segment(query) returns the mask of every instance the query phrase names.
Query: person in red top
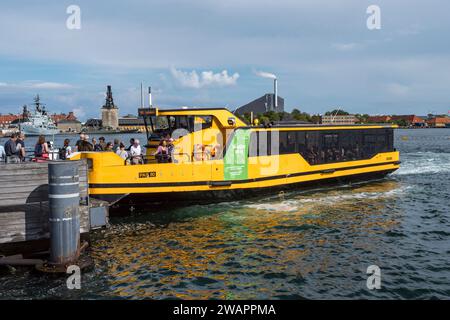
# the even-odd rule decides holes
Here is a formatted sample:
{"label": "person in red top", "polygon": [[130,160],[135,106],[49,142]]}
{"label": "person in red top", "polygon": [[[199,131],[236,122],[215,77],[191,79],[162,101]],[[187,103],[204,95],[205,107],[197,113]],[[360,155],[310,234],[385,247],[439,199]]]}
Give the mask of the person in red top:
{"label": "person in red top", "polygon": [[45,140],[45,138],[42,134],[41,136],[39,136],[38,140],[35,146],[35,157],[38,158],[48,159],[49,157],[49,150],[48,145]]}

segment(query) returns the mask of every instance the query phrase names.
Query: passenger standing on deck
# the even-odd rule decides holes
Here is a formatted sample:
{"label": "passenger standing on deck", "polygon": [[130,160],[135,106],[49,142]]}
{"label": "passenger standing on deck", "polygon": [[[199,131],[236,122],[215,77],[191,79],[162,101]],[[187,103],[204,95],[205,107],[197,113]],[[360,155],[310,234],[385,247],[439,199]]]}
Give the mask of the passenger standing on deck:
{"label": "passenger standing on deck", "polygon": [[6,163],[16,163],[20,162],[18,155],[16,143],[17,139],[17,134],[13,133],[8,141],[6,142],[4,147],[6,156]]}
{"label": "passenger standing on deck", "polygon": [[140,141],[138,139],[134,139],[134,143],[130,148],[131,163],[133,164],[137,164],[142,163],[142,149],[140,145]]}
{"label": "passenger standing on deck", "polygon": [[85,138],[85,134],[84,133],[80,133],[79,137],[80,137],[78,141],[75,144],[75,151],[83,151],[79,149],[82,145]]}
{"label": "passenger standing on deck", "polygon": [[38,158],[48,159],[49,157],[49,148],[44,136],[43,135],[39,136],[39,137],[34,149],[35,157]]}
{"label": "passenger standing on deck", "polygon": [[125,150],[130,151],[132,146],[134,145],[135,140],[136,139],[132,138],[130,140],[130,146]]}
{"label": "passenger standing on deck", "polygon": [[107,144],[105,143],[105,139],[104,137],[100,137],[99,140],[99,144],[101,147],[101,151],[105,151],[106,149]]}
{"label": "passenger standing on deck", "polygon": [[95,152],[96,151],[102,151],[104,150],[101,144],[96,142],[98,141],[94,138],[92,138],[92,144]]}
{"label": "passenger standing on deck", "polygon": [[120,141],[120,140],[116,138],[115,140],[114,138],[113,152],[117,152],[117,151],[120,147],[121,142]]}
{"label": "passenger standing on deck", "polygon": [[16,142],[17,149],[18,155],[21,161],[21,162],[25,161],[26,152],[25,147],[25,135],[22,131],[22,133],[20,133],[18,138]]}
{"label": "passenger standing on deck", "polygon": [[106,145],[105,149],[104,150],[104,151],[113,152],[113,146],[112,142],[108,142]]}
{"label": "passenger standing on deck", "polygon": [[82,148],[83,150],[81,151],[94,151],[94,147],[89,141],[89,137],[86,133],[84,136],[84,139],[82,143]]}
{"label": "passenger standing on deck", "polygon": [[116,152],[116,154],[120,156],[123,160],[127,160],[128,156],[128,152],[125,149],[125,145],[122,143],[120,143],[119,148]]}

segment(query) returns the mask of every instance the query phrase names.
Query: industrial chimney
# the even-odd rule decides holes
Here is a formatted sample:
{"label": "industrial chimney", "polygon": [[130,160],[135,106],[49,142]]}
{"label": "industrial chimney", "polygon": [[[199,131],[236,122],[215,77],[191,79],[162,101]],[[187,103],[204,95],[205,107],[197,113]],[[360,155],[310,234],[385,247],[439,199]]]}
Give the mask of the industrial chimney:
{"label": "industrial chimney", "polygon": [[274,78],[274,104],[273,102],[274,107],[275,111],[277,110],[278,106],[278,101],[277,84],[277,78]]}
{"label": "industrial chimney", "polygon": [[148,90],[148,94],[149,104],[149,108],[153,107],[152,106],[152,97],[151,88],[149,85]]}

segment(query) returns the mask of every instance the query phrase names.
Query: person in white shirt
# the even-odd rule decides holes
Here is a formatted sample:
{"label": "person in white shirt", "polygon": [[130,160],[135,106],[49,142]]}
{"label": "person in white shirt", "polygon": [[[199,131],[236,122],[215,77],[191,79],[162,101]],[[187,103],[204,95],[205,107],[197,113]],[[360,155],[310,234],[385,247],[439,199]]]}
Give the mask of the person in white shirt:
{"label": "person in white shirt", "polygon": [[120,141],[119,147],[116,152],[116,154],[120,156],[123,160],[127,160],[128,156],[128,152],[125,149],[125,145],[121,142]]}
{"label": "person in white shirt", "polygon": [[140,143],[138,139],[136,139],[135,138],[134,143],[130,148],[130,152],[131,160],[132,164],[137,164],[142,163],[142,149],[140,145]]}
{"label": "person in white shirt", "polygon": [[0,145],[0,161],[4,161],[6,157],[6,153],[4,148],[3,145]]}

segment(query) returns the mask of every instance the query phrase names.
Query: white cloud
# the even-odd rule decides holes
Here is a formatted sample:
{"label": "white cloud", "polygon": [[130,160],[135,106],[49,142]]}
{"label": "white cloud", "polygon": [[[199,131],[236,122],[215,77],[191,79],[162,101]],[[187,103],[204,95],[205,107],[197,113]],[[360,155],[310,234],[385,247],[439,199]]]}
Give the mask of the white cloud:
{"label": "white cloud", "polygon": [[212,71],[202,71],[199,76],[196,70],[189,72],[184,71],[171,67],[170,70],[172,76],[177,82],[182,87],[199,89],[199,88],[215,86],[221,87],[228,86],[236,85],[239,75],[238,73],[234,73],[233,75],[229,75],[227,70],[223,70],[223,71],[219,73],[215,73]]}
{"label": "white cloud", "polygon": [[73,86],[69,84],[64,83],[50,82],[38,82],[40,83],[35,83],[31,84],[31,88],[46,89],[65,89],[72,88]]}
{"label": "white cloud", "polygon": [[0,83],[0,87],[16,89],[46,89],[51,90],[68,89],[73,88],[73,86],[69,84],[64,83],[52,82],[46,82],[31,80],[27,81],[26,81],[18,83],[6,83],[2,82]]}

